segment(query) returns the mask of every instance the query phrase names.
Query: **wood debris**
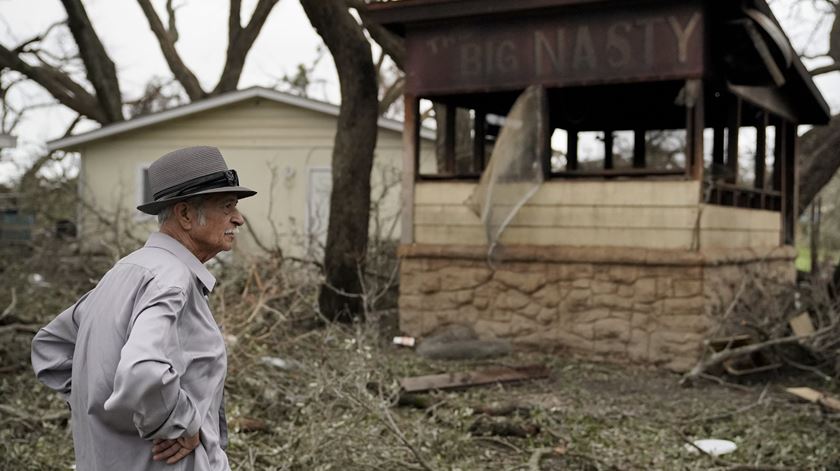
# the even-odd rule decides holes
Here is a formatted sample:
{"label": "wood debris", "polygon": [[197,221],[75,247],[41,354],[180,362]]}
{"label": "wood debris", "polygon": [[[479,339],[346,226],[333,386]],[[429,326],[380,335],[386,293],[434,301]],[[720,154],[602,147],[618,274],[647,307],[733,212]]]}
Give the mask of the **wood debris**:
{"label": "wood debris", "polygon": [[402,390],[409,393],[414,392],[460,388],[490,384],[529,380],[548,377],[549,372],[545,365],[528,365],[519,367],[499,367],[473,371],[439,374],[405,378],[399,380]]}
{"label": "wood debris", "polygon": [[810,402],[819,404],[829,409],[840,412],[840,399],[827,395],[824,393],[814,389],[806,387],[796,387],[794,388],[786,388],[787,392],[800,398]]}

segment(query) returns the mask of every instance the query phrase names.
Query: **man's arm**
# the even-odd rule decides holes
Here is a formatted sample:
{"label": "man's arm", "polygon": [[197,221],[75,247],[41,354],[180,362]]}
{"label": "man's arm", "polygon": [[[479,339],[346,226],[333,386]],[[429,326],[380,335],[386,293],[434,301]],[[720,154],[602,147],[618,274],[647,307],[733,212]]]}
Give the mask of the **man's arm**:
{"label": "man's arm", "polygon": [[139,434],[146,439],[170,439],[197,435],[201,424],[201,417],[193,401],[180,385],[180,374],[176,370],[172,359],[180,350],[176,323],[178,314],[183,308],[186,298],[185,293],[178,288],[154,293],[153,289],[145,294],[141,303],[142,311],[137,314],[121,352],[114,381],[114,391],[104,404],[105,410],[130,412]]}
{"label": "man's arm", "polygon": [[31,362],[37,378],[45,385],[61,394],[68,401],[71,390],[72,363],[78,329],[78,323],[75,316],[79,307],[88,295],[88,292],[72,306],[61,313],[47,325],[38,331],[32,341],[31,352]]}

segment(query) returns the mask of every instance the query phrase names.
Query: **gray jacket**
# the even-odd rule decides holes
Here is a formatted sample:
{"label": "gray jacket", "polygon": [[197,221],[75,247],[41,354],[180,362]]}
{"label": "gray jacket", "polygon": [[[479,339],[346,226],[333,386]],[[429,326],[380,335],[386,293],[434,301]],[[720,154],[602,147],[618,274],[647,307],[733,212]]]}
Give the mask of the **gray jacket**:
{"label": "gray jacket", "polygon": [[[230,470],[223,448],[226,437],[222,400],[227,361],[222,335],[210,311],[206,296],[213,289],[215,279],[199,260],[177,241],[162,233],[152,233],[144,247],[123,258],[108,271],[96,287],[37,333],[32,342],[32,364],[39,380],[64,396],[72,410],[72,425],[77,469],[84,471],[207,470]],[[152,440],[193,435],[200,430],[200,446],[175,465],[152,461]]]}

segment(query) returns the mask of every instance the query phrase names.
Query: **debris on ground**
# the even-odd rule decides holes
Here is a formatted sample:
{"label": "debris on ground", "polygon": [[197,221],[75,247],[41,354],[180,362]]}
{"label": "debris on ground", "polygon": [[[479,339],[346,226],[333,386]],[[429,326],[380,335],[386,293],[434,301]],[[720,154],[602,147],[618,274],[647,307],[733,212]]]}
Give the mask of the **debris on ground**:
{"label": "debris on ground", "polygon": [[828,409],[830,409],[836,412],[840,412],[840,399],[828,395],[815,389],[807,387],[795,387],[791,388],[786,388],[787,392],[800,398],[813,403],[816,403]]}
{"label": "debris on ground", "polygon": [[683,445],[688,451],[693,453],[702,452],[712,456],[719,456],[733,452],[737,449],[737,445],[733,442],[728,440],[714,439],[701,439],[692,441],[690,444]]}
{"label": "debris on ground", "polygon": [[512,352],[512,347],[509,341],[502,339],[481,339],[470,326],[455,324],[448,324],[440,327],[421,341],[416,351],[420,355],[426,358],[444,360],[474,360],[496,358],[508,355]]}
{"label": "debris on ground", "polygon": [[550,374],[545,365],[528,365],[516,367],[498,367],[472,371],[427,375],[400,379],[399,383],[402,391],[412,393],[436,390],[456,389],[500,383],[514,382],[545,378]]}

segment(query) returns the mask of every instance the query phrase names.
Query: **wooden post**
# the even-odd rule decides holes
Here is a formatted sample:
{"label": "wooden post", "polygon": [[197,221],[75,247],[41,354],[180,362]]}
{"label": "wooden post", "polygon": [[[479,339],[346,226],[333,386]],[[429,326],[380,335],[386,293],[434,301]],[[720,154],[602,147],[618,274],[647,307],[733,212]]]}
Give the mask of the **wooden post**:
{"label": "wooden post", "polygon": [[547,92],[544,87],[540,91],[538,103],[539,111],[538,134],[538,149],[540,149],[540,159],[543,169],[543,178],[546,180],[550,178],[551,170],[551,159],[552,153],[551,142],[551,138],[553,131],[550,120],[549,103]]}
{"label": "wooden post", "polygon": [[604,159],[604,169],[614,169],[613,148],[614,136],[612,130],[604,130],[604,150],[605,154]]}
{"label": "wooden post", "polygon": [[645,129],[634,129],[634,140],[633,163],[633,168],[645,168],[646,164],[646,152]]}
{"label": "wooden post", "polygon": [[757,189],[765,189],[766,167],[766,131],[768,115],[766,111],[762,111],[759,125],[756,128],[756,143],[755,166],[755,176],[754,187]]}
{"label": "wooden post", "polygon": [[798,188],[799,172],[797,162],[797,126],[793,123],[786,122],[784,126],[785,133],[784,138],[784,156],[782,177],[783,179],[784,208],[785,220],[783,224],[784,238],[784,243],[788,245],[795,245],[796,222],[798,217]]}
{"label": "wooden post", "polygon": [[689,177],[695,180],[702,180],[703,176],[704,157],[703,136],[705,124],[703,82],[698,80],[693,83],[689,82],[685,87],[694,89],[696,94],[694,103],[686,108],[686,172]]}
{"label": "wooden post", "polygon": [[719,178],[723,173],[725,164],[724,153],[725,116],[723,102],[724,100],[723,95],[714,99],[713,145],[712,150],[713,161],[711,169],[714,178]]}
{"label": "wooden post", "polygon": [[811,206],[810,231],[811,274],[812,276],[812,280],[816,280],[819,270],[819,239],[821,212],[821,197],[816,197]]}
{"label": "wooden post", "polygon": [[446,104],[445,109],[445,132],[444,137],[445,173],[449,175],[454,175],[456,172],[455,151],[456,135],[456,116],[457,110],[455,106],[450,104]]}
{"label": "wooden post", "polygon": [[780,118],[774,124],[775,129],[774,144],[774,158],[771,179],[771,188],[775,191],[782,191],[782,166],[784,151],[784,134],[783,130],[784,124],[784,120]]}
{"label": "wooden post", "polygon": [[413,95],[405,94],[404,99],[403,159],[402,182],[402,211],[401,244],[407,245],[414,243],[414,227],[413,222],[416,176],[419,170],[420,145],[419,138],[420,126],[419,99]]}
{"label": "wooden post", "polygon": [[578,133],[576,129],[567,129],[567,170],[578,170]]}
{"label": "wooden post", "polygon": [[474,171],[478,173],[484,172],[485,164],[485,159],[486,121],[486,113],[477,109],[476,108],[474,119],[474,128],[473,145]]}
{"label": "wooden post", "polygon": [[727,141],[727,155],[725,181],[731,184],[736,184],[738,179],[738,161],[739,139],[739,129],[741,121],[741,101],[739,97],[733,97],[729,110],[727,118],[727,126],[728,130]]}

